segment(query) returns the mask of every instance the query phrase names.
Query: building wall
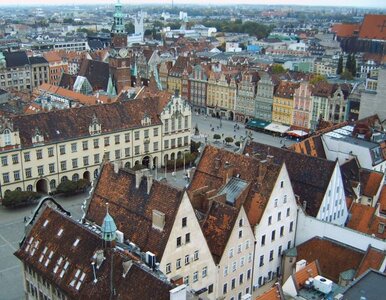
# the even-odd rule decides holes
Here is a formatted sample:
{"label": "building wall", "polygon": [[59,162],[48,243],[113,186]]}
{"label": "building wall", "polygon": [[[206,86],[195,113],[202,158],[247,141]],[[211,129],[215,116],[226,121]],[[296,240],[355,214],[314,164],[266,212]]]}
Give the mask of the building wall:
{"label": "building wall", "polygon": [[272,110],[273,102],[274,86],[269,75],[263,75],[257,86],[256,102],[255,113],[255,118],[262,119],[268,121],[272,121]]}
{"label": "building wall", "polygon": [[293,105],[293,98],[286,98],[278,97],[274,96],[273,100],[272,117],[272,121],[275,122],[282,124],[288,125],[292,125]]}
{"label": "building wall", "polygon": [[[255,228],[256,245],[255,247],[253,287],[259,287],[275,279],[281,272],[280,268],[281,264],[281,259],[283,251],[294,247],[297,215],[297,204],[287,170],[284,164],[280,172],[260,222]],[[283,233],[281,236],[281,229]]]}
{"label": "building wall", "polygon": [[50,62],[49,65],[49,80],[50,84],[58,86],[60,82],[62,74],[67,72],[68,70],[68,64],[60,61],[58,62]]}
{"label": "building wall", "polygon": [[238,85],[238,89],[236,95],[235,107],[236,119],[237,121],[244,122],[246,117],[253,117],[255,114],[255,107],[256,83],[252,82],[252,77],[247,75],[243,79]]}
{"label": "building wall", "polygon": [[312,91],[310,86],[308,82],[301,82],[299,88],[295,90],[294,97],[294,107],[292,125],[299,126],[305,128],[310,128],[310,121],[312,101]]}
{"label": "building wall", "polygon": [[[254,235],[247,218],[244,208],[242,206],[230,236],[218,267],[218,280],[217,299],[238,299],[247,294],[252,294],[252,277],[254,249]],[[234,282],[234,288],[232,288],[232,282]]]}
{"label": "building wall", "polygon": [[312,102],[311,119],[310,123],[311,127],[311,129],[316,130],[316,129],[320,115],[324,120],[328,120],[328,114],[329,110],[328,103],[328,98],[317,96],[312,96]]}
{"label": "building wall", "polygon": [[0,88],[4,89],[9,88],[14,88],[18,90],[29,89],[31,89],[31,66],[29,65],[25,65],[27,66],[12,68],[6,68],[0,69]]}
{"label": "building wall", "polygon": [[32,88],[36,88],[40,86],[41,84],[45,83],[49,83],[49,78],[50,80],[49,73],[49,65],[47,64],[35,64],[33,65],[32,66]]}
{"label": "building wall", "polygon": [[[160,270],[164,272],[169,279],[177,276],[181,276],[185,284],[197,291],[203,288],[209,288],[212,284],[212,293],[206,292],[209,299],[216,299],[216,267],[207,244],[196,217],[194,210],[186,193],[185,192],[176,216],[174,223],[160,263]],[[180,245],[177,244],[178,237],[181,241]],[[186,226],[182,218],[186,218]],[[187,240],[187,234],[189,237]]]}

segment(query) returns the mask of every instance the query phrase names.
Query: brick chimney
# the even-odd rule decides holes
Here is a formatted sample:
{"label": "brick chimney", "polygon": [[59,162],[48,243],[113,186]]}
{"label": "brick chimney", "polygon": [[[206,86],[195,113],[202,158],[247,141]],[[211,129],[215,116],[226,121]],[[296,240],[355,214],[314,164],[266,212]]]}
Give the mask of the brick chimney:
{"label": "brick chimney", "polygon": [[142,170],[136,170],[135,173],[135,185],[137,189],[139,188],[142,178],[143,174]]}
{"label": "brick chimney", "polygon": [[261,162],[260,160],[259,166],[258,183],[260,185],[261,185],[263,181],[267,171],[267,166],[268,164],[266,160],[262,160]]}
{"label": "brick chimney", "polygon": [[215,169],[218,170],[219,170],[220,166],[220,162],[221,162],[220,158],[216,157],[214,162],[215,166]]}
{"label": "brick chimney", "polygon": [[224,182],[226,185],[233,176],[234,170],[234,166],[232,165],[228,162],[226,162],[224,166],[225,171],[225,175]]}
{"label": "brick chimney", "polygon": [[147,194],[150,194],[150,192],[153,182],[153,175],[149,174],[146,176],[147,184]]}

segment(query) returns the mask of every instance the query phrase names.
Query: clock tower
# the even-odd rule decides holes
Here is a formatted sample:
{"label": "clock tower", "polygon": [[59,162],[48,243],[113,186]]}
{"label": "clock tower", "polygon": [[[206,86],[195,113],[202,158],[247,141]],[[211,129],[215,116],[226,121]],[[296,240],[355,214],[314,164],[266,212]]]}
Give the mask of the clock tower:
{"label": "clock tower", "polygon": [[111,34],[112,39],[111,48],[109,52],[109,60],[110,74],[117,90],[117,93],[119,93],[124,89],[128,89],[131,85],[131,56],[127,48],[127,35],[123,21],[122,4],[121,6],[120,0],[117,0],[117,2],[115,5],[114,22],[112,27]]}

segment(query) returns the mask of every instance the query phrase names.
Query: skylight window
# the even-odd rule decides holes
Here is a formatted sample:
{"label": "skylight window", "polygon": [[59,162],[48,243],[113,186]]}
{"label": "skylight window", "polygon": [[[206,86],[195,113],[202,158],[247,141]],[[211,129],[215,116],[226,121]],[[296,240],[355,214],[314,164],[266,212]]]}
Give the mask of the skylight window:
{"label": "skylight window", "polygon": [[74,247],[76,247],[79,243],[80,239],[78,238],[74,241],[73,246]]}
{"label": "skylight window", "polygon": [[37,240],[36,240],[31,250],[30,255],[33,256],[37,249],[39,245],[39,241]]}
{"label": "skylight window", "polygon": [[43,227],[46,227],[49,222],[49,220],[45,220],[44,225],[43,223]]}
{"label": "skylight window", "polygon": [[60,274],[60,278],[64,278],[63,277],[68,268],[69,264],[69,263],[67,260],[66,262],[63,269]]}
{"label": "skylight window", "polygon": [[62,227],[58,232],[57,235],[59,237],[62,235],[63,231]]}
{"label": "skylight window", "polygon": [[27,244],[25,251],[28,252],[34,239],[34,237],[31,237],[28,242],[28,246]]}
{"label": "skylight window", "polygon": [[53,270],[53,273],[56,274],[63,261],[63,257],[61,256],[60,256],[56,263],[56,265]]}
{"label": "skylight window", "polygon": [[85,278],[86,275],[87,274],[79,269],[78,268],[73,279],[70,283],[71,288],[72,287],[75,287],[76,290],[80,290],[79,289]]}
{"label": "skylight window", "polygon": [[43,260],[48,249],[48,247],[45,247],[39,259],[40,264]]}
{"label": "skylight window", "polygon": [[51,251],[45,263],[45,267],[47,267],[49,263],[50,262],[52,257],[54,253],[55,252]]}

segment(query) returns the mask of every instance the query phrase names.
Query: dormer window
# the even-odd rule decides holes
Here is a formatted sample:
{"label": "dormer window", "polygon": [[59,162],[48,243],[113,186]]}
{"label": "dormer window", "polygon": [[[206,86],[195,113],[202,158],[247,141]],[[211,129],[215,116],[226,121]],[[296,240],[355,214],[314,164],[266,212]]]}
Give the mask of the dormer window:
{"label": "dormer window", "polygon": [[142,126],[146,126],[151,125],[151,120],[149,116],[145,114],[141,122]]}
{"label": "dormer window", "polygon": [[3,133],[4,135],[4,140],[5,146],[11,145],[11,131],[9,129],[5,129]]}
{"label": "dormer window", "polygon": [[43,143],[44,141],[44,137],[43,135],[38,128],[35,128],[35,132],[33,136],[32,137],[32,143],[35,144]]}
{"label": "dormer window", "polygon": [[101,132],[101,124],[98,119],[96,115],[94,114],[90,124],[89,127],[89,131],[90,135],[94,135],[102,133]]}

